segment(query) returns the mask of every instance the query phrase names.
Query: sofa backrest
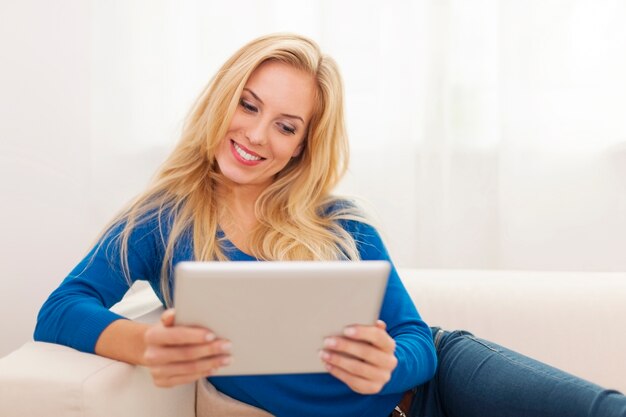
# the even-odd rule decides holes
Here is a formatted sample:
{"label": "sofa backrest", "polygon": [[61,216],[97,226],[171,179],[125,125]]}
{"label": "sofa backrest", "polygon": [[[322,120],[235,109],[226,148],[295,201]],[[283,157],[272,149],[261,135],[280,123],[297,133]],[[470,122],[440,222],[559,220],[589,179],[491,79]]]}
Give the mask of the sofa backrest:
{"label": "sofa backrest", "polygon": [[626,391],[626,273],[500,271],[434,270],[400,269],[399,273],[424,320],[429,324],[452,330],[462,329],[470,331],[478,337],[486,339],[606,387]]}

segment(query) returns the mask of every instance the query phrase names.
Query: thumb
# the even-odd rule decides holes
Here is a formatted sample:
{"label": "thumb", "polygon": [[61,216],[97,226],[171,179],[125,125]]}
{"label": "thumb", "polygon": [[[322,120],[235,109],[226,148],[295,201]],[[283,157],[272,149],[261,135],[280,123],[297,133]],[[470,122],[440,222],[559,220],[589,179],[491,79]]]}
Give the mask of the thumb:
{"label": "thumb", "polygon": [[163,312],[161,316],[161,322],[164,327],[172,327],[174,324],[175,315],[175,311],[172,307]]}

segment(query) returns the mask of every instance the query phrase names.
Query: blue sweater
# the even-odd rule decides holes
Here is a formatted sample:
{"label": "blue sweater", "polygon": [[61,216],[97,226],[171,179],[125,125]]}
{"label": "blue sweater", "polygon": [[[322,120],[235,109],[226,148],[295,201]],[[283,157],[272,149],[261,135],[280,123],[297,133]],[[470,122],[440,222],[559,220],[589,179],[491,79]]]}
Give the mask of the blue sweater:
{"label": "blue sweater", "polygon": [[[435,372],[436,357],[429,328],[421,319],[393,265],[379,318],[386,322],[389,334],[395,339],[398,364],[390,380],[378,395],[363,395],[353,392],[349,387],[329,374],[307,374],[210,377],[210,382],[220,391],[241,401],[266,410],[277,416],[368,416],[377,417],[388,416],[405,391],[429,380]],[[107,309],[122,298],[128,287],[121,268],[117,243],[113,237],[122,227],[118,227],[91,250],[46,301],[40,310],[34,336],[35,340],[63,344],[82,351],[93,353],[100,334],[110,323],[122,317]],[[163,237],[167,238],[166,222],[151,220],[135,227],[129,241],[129,267],[132,280],[147,280],[159,297],[163,300],[159,285],[159,275],[165,248]],[[342,221],[342,225],[355,239],[362,260],[391,260],[377,231],[369,225],[354,221]],[[177,243],[172,263],[193,259],[193,249],[189,233]],[[256,261],[225,240],[227,257],[234,261]]]}

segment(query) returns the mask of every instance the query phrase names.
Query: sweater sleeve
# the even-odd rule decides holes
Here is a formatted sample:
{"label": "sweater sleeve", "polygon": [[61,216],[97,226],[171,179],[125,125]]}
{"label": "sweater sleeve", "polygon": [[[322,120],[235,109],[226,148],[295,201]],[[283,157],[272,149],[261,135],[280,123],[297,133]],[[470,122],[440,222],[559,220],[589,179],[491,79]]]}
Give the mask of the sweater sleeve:
{"label": "sweater sleeve", "polygon": [[[129,284],[123,272],[120,256],[118,236],[124,225],[117,225],[112,228],[94,247],[87,255],[68,275],[44,303],[38,315],[34,336],[35,340],[65,345],[85,352],[94,353],[96,343],[103,330],[114,321],[124,318],[108,309],[120,300],[129,288]],[[131,233],[128,245],[128,264],[131,282],[140,279],[153,281],[158,278],[160,269],[159,252],[157,245],[159,235],[153,223],[148,222],[135,227]]]}
{"label": "sweater sleeve", "polygon": [[359,223],[349,228],[356,228],[354,235],[362,260],[388,260],[392,266],[381,310],[380,319],[387,323],[387,331],[397,344],[395,354],[398,360],[398,365],[392,374],[391,379],[382,390],[381,394],[399,393],[404,392],[429,380],[433,377],[437,364],[436,352],[434,346],[430,329],[420,316],[411,298],[403,284],[382,240],[375,228]]}

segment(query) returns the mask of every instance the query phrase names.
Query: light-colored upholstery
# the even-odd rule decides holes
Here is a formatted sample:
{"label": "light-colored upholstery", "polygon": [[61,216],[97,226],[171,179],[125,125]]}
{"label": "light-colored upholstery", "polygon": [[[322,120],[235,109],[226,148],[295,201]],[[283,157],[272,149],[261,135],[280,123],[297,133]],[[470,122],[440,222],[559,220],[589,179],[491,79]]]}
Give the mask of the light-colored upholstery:
{"label": "light-colored upholstery", "polygon": [[[23,417],[41,416],[60,417],[143,417],[195,417],[195,388],[193,384],[171,388],[159,388],[154,385],[147,369],[91,354],[83,353],[61,345],[38,342],[29,342],[0,360],[0,416]],[[139,283],[130,290],[121,302],[111,309],[125,316],[144,322],[154,322],[158,320],[162,309],[159,301],[146,283]]]}
{"label": "light-colored upholstery", "polygon": [[407,270],[401,275],[423,318],[431,326],[439,326],[449,329],[465,329],[482,338],[487,339],[600,385],[626,393],[626,273],[494,271],[441,271]]}
{"label": "light-colored upholstery", "polygon": [[[424,318],[429,324],[451,329],[468,329],[476,335],[504,345],[602,385],[626,392],[626,273],[569,273],[539,272],[412,270],[400,270],[401,276]],[[145,369],[51,344],[30,342],[0,360],[0,416],[46,416],[194,417],[195,390],[193,384],[170,389],[154,388],[149,374]],[[149,288],[138,288],[113,308],[129,317],[149,322],[157,319],[160,312],[158,302]]]}

